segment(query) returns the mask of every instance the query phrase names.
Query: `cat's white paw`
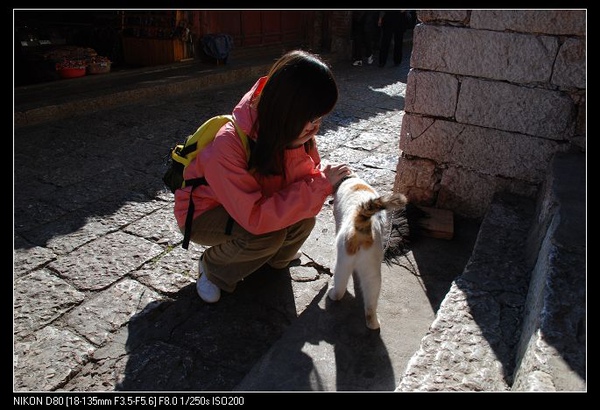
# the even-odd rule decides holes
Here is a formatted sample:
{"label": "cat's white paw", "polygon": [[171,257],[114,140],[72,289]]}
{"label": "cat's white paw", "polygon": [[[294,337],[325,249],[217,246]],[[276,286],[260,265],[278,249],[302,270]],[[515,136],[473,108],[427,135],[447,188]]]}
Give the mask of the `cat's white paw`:
{"label": "cat's white paw", "polygon": [[335,288],[331,288],[328,292],[328,297],[332,300],[337,301],[341,299],[343,297],[344,293],[338,294],[338,292],[336,292]]}
{"label": "cat's white paw", "polygon": [[380,328],[380,323],[377,317],[377,315],[369,315],[371,316],[366,316],[366,324],[369,329],[376,330]]}

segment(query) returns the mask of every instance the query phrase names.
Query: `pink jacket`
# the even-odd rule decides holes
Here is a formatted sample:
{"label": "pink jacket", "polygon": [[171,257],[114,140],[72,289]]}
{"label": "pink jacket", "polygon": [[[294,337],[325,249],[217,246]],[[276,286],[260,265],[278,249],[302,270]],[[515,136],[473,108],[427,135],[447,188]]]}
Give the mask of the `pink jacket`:
{"label": "pink jacket", "polygon": [[[310,153],[306,153],[304,146],[285,151],[285,167],[287,182],[278,176],[258,177],[248,171],[246,153],[233,125],[229,122],[220,129],[215,138],[184,171],[184,179],[204,176],[210,184],[199,186],[193,190],[195,209],[194,218],[209,210],[222,205],[235,221],[248,231],[257,235],[285,228],[303,219],[316,216],[320,211],[326,198],[332,193],[332,186],[320,169],[320,157],[316,146]],[[261,77],[232,111],[236,122],[249,137],[255,139],[256,135],[249,134],[256,114],[254,102],[266,82],[266,77]],[[189,201],[190,187],[176,190],[174,212],[179,227],[184,227]]]}

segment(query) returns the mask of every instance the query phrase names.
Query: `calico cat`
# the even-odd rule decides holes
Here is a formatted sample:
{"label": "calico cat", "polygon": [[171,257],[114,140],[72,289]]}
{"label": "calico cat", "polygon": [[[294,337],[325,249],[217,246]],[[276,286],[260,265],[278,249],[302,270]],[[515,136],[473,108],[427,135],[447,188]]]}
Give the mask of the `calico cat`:
{"label": "calico cat", "polygon": [[381,285],[381,267],[384,260],[384,233],[387,221],[387,210],[396,210],[405,207],[408,199],[401,193],[396,193],[384,196],[380,196],[373,187],[357,176],[353,174],[338,185],[333,195],[333,210],[336,226],[336,244],[337,252],[332,286],[327,295],[332,300],[340,300],[345,294],[350,276],[355,273],[362,295],[367,328],[375,330],[381,326],[377,316],[377,308]]}

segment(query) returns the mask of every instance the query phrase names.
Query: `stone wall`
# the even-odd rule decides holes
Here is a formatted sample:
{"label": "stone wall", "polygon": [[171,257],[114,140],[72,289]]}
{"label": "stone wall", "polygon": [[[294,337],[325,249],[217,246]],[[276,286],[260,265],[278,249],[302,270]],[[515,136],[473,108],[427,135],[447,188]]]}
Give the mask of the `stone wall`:
{"label": "stone wall", "polygon": [[400,142],[400,156],[394,190],[405,192],[414,203],[452,210],[457,214],[471,218],[482,218],[496,192],[507,192],[535,198],[556,152],[585,151],[586,139],[586,10],[427,10],[417,12],[419,23],[413,30],[413,43]]}

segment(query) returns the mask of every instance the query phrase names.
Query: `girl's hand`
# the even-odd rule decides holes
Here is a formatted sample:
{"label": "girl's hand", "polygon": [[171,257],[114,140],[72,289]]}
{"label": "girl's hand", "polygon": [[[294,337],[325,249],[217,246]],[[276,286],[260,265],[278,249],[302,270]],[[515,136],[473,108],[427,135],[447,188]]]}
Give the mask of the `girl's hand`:
{"label": "girl's hand", "polygon": [[344,164],[333,165],[327,164],[323,170],[323,172],[328,180],[334,187],[340,180],[346,176],[351,175],[352,171],[348,165]]}

